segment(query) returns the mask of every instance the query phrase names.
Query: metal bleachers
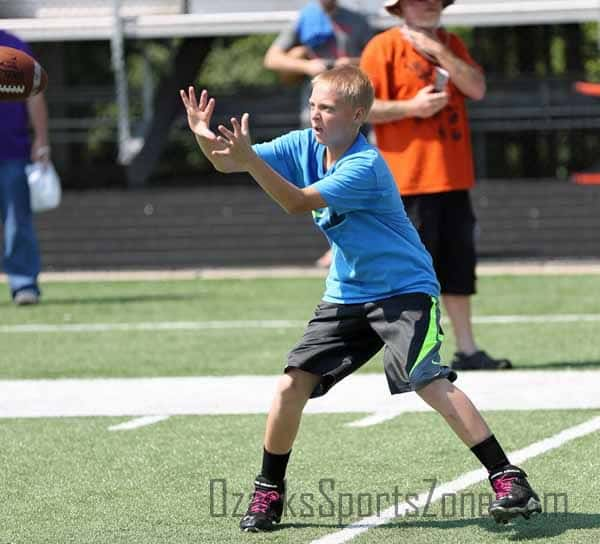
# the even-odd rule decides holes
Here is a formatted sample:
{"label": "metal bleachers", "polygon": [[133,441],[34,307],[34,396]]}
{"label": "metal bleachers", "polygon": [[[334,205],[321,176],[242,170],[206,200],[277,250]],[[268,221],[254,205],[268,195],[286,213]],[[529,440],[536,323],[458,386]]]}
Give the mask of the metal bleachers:
{"label": "metal bleachers", "polygon": [[[313,226],[309,215],[287,215],[259,189],[249,182],[231,185],[231,178],[225,191],[219,183],[219,174],[214,174],[201,188],[164,188],[156,190],[66,192],[60,209],[35,216],[46,270],[108,270],[162,268],[199,268],[221,266],[277,266],[312,263],[327,247],[325,240]],[[600,186],[579,186],[554,180],[498,180],[478,184],[473,193],[473,203],[479,222],[477,246],[481,258],[532,259],[600,257],[598,238],[600,230]]]}

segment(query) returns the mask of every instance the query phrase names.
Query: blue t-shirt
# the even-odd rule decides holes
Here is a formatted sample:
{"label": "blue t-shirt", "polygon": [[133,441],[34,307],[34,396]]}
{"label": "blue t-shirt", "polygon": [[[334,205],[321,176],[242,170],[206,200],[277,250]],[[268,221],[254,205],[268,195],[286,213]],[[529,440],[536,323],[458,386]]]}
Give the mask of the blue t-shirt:
{"label": "blue t-shirt", "polygon": [[[29,158],[30,152],[30,140],[28,126],[28,117],[26,101],[12,102],[8,101],[6,102],[0,102],[0,141],[2,144],[0,147],[0,160],[21,159],[25,159]],[[4,31],[0,30],[0,46],[9,47],[27,52],[30,56],[32,54],[30,48],[23,42],[15,36]]]}
{"label": "blue t-shirt", "polygon": [[406,214],[392,174],[380,153],[360,134],[343,156],[328,170],[324,171],[325,146],[317,142],[311,128],[289,133],[270,142],[253,145],[255,152],[285,179],[302,188],[313,184],[329,206],[312,212],[314,221],[330,241],[332,248],[332,263],[326,283],[325,301],[344,304],[368,302],[400,294],[420,292],[434,296],[439,296],[439,287],[432,264],[431,258]]}

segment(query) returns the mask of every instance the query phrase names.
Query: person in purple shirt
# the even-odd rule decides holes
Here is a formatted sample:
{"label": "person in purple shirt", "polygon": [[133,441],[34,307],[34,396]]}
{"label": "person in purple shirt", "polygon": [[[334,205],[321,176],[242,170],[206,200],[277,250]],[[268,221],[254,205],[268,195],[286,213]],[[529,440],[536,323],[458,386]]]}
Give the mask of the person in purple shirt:
{"label": "person in purple shirt", "polygon": [[[18,306],[38,303],[40,295],[38,280],[41,265],[38,244],[31,211],[29,189],[25,172],[25,165],[31,161],[48,162],[50,153],[47,125],[48,116],[45,96],[41,93],[21,102],[0,101],[0,203],[0,215],[3,223],[4,239],[3,268],[7,276],[13,300]],[[0,29],[0,46],[10,47],[32,54],[28,45],[15,36]],[[30,139],[29,130],[30,123],[33,130],[33,140]]]}

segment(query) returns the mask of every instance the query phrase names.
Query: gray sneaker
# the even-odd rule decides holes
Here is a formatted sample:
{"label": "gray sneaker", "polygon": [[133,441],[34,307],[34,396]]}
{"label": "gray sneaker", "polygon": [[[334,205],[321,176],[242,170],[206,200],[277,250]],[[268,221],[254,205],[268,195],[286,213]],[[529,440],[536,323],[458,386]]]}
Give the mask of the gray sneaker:
{"label": "gray sneaker", "polygon": [[19,290],[14,296],[14,302],[17,306],[34,305],[39,303],[39,294],[33,289],[26,289]]}

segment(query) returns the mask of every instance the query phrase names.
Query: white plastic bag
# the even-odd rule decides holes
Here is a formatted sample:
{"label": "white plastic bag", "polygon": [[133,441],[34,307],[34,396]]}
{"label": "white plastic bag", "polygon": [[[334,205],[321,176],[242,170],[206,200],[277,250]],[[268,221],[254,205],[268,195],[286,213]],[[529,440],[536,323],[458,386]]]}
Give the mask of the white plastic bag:
{"label": "white plastic bag", "polygon": [[60,204],[61,196],[61,188],[60,179],[52,163],[35,162],[26,166],[25,168],[29,186],[30,194],[31,208],[33,212],[40,212],[56,208]]}

